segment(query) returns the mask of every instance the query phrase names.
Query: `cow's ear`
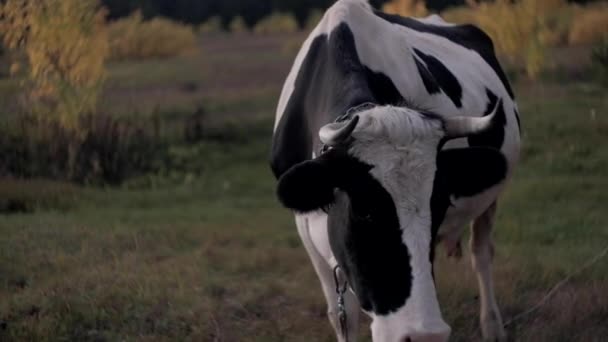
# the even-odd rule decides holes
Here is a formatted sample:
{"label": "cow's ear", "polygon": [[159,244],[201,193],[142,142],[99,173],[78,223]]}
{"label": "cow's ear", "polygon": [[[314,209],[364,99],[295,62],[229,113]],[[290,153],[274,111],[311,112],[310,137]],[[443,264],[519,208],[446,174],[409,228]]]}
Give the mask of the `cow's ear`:
{"label": "cow's ear", "polygon": [[331,169],[329,160],[322,156],[318,158],[297,164],[291,168],[281,176],[278,182],[277,193],[280,202],[286,207],[298,212],[309,212],[326,208],[334,201],[335,180]]}
{"label": "cow's ear", "polygon": [[471,147],[467,148],[457,148],[440,151],[437,157],[437,172],[436,177],[449,193],[451,195],[455,197],[470,197],[480,193],[501,182],[506,178],[508,169],[507,161],[504,155],[497,149],[484,147]]}

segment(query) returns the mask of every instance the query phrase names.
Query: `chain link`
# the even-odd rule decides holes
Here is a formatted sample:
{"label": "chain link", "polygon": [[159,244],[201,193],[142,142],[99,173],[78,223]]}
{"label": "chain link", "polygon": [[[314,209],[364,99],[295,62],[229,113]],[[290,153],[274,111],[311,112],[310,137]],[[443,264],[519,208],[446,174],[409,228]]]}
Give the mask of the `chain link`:
{"label": "chain link", "polygon": [[349,342],[348,339],[348,329],[347,312],[345,304],[344,295],[346,291],[348,286],[348,282],[346,277],[341,277],[344,279],[341,285],[340,277],[341,269],[337,264],[334,268],[334,279],[336,288],[338,312],[338,318],[340,326],[341,333],[343,337],[345,342]]}

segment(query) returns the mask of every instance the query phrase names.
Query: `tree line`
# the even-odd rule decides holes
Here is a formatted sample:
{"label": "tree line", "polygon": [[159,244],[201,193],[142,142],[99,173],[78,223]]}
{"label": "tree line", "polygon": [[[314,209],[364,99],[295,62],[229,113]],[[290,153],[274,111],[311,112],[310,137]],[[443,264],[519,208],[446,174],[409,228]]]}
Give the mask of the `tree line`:
{"label": "tree line", "polygon": [[[309,15],[315,10],[323,10],[332,5],[337,0],[101,0],[109,11],[110,20],[126,16],[139,9],[145,17],[163,16],[187,23],[194,24],[199,24],[213,17],[219,17],[223,26],[227,28],[232,20],[236,17],[242,17],[247,27],[253,27],[258,21],[274,12],[283,12],[292,14],[300,26],[304,26]],[[427,0],[427,7],[433,11],[439,11],[447,7],[464,4],[464,0]],[[370,0],[371,4],[377,8],[390,0]]]}
{"label": "tree line", "polygon": [[[146,18],[162,16],[190,24],[199,24],[213,17],[219,17],[224,28],[228,28],[231,21],[236,17],[241,17],[247,26],[251,28],[260,20],[274,12],[285,12],[293,15],[301,27],[305,26],[308,16],[315,10],[324,10],[333,4],[337,0],[100,0],[109,11],[109,18],[114,19],[126,16],[139,9]],[[449,7],[464,5],[467,0],[426,0],[426,8],[432,12],[439,12]],[[371,4],[377,8],[391,0],[370,0]],[[586,3],[595,0],[569,0],[569,2]],[[489,0],[480,0],[484,2]]]}

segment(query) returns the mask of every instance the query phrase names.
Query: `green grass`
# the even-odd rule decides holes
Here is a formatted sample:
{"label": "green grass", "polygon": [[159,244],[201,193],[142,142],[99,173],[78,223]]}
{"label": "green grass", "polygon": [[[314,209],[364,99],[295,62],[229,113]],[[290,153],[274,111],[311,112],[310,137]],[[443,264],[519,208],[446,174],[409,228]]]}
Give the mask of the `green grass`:
{"label": "green grass", "polygon": [[[229,36],[221,34],[201,37],[201,50],[182,57],[166,60],[149,60],[136,63],[115,63],[109,66],[105,92],[101,99],[100,110],[117,114],[130,115],[134,112],[145,114],[161,112],[186,112],[202,106],[217,113],[237,114],[244,115],[257,114],[259,110],[272,110],[286,73],[297,51],[284,52],[285,37],[258,37],[247,35],[237,35]],[[301,42],[304,38],[299,35],[291,35],[288,39]]]}
{"label": "green grass", "polygon": [[[0,215],[0,341],[14,341],[334,341],[333,334],[325,315],[324,299],[308,258],[299,242],[291,214],[279,206],[274,196],[275,182],[267,165],[274,107],[281,84],[268,84],[267,90],[256,92],[256,83],[228,91],[231,80],[222,79],[220,89],[209,88],[210,114],[231,119],[237,113],[255,113],[232,120],[231,136],[238,137],[224,142],[212,141],[173,147],[187,165],[180,170],[133,179],[120,188],[82,188],[61,184],[47,187],[54,189],[32,213]],[[497,244],[495,275],[497,297],[506,320],[534,305],[556,283],[608,245],[608,144],[608,101],[605,90],[588,83],[562,84],[546,83],[543,87],[517,84],[524,131],[523,155],[517,174],[501,200],[495,237]],[[608,334],[608,260],[603,260],[565,285],[544,307],[506,329],[515,341],[602,341]],[[453,341],[475,341],[479,340],[477,288],[466,254],[462,261],[447,260],[441,251],[436,271],[442,312],[453,329]],[[128,85],[140,90],[151,78],[125,65],[116,69],[113,77],[143,77]],[[21,198],[37,197],[38,185],[23,187]],[[59,206],[52,206],[57,194],[69,193],[70,200]],[[361,341],[369,341],[368,321],[362,318]],[[14,185],[2,185],[2,194],[15,195]],[[156,62],[142,68],[142,73],[163,65]],[[290,57],[282,57],[284,76]],[[260,67],[254,59],[252,69]]]}

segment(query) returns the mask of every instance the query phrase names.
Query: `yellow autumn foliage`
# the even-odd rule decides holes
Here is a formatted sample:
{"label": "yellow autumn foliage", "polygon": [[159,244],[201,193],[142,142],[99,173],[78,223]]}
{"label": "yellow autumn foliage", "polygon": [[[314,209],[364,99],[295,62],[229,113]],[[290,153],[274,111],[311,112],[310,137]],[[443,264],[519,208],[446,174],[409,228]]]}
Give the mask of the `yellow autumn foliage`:
{"label": "yellow autumn foliage", "polygon": [[383,11],[387,13],[394,14],[411,17],[426,17],[429,13],[424,0],[391,0],[391,1],[383,5]]}
{"label": "yellow autumn foliage", "polygon": [[96,0],[8,0],[0,6],[0,30],[4,44],[12,51],[20,52],[26,56],[27,64],[26,86],[28,91],[27,101],[29,110],[46,118],[58,120],[64,127],[68,128],[77,126],[77,116],[82,113],[92,112],[96,105],[97,97],[105,75],[104,63],[108,54],[108,43],[105,25],[105,13],[99,6]]}
{"label": "yellow autumn foliage", "polygon": [[523,63],[528,75],[534,78],[551,61],[545,52],[549,47],[569,45],[588,45],[600,42],[604,37],[608,36],[608,5],[604,3],[595,3],[582,6],[568,3],[564,0],[496,0],[492,2],[482,2],[468,1],[469,6],[448,9],[441,14],[447,21],[461,24],[468,23],[476,24],[491,36],[499,52],[516,62]]}
{"label": "yellow autumn foliage", "polygon": [[128,17],[113,22],[108,25],[111,56],[112,60],[138,60],[152,58],[166,58],[175,56],[186,53],[195,49],[197,44],[196,36],[192,27],[175,22],[162,18],[155,18],[145,21],[140,11],[136,11]]}
{"label": "yellow autumn foliage", "polygon": [[499,52],[523,64],[527,75],[532,79],[536,79],[548,61],[546,53],[548,47],[564,40],[567,32],[567,26],[563,26],[563,20],[559,20],[566,13],[568,4],[565,0],[497,0],[493,2],[471,3],[475,23],[491,36]]}
{"label": "yellow autumn foliage", "polygon": [[596,5],[590,5],[583,9],[577,9],[576,20],[573,20],[568,38],[568,42],[573,45],[591,44],[600,42],[608,36],[608,4],[604,3],[599,3]]}
{"label": "yellow autumn foliage", "polygon": [[467,6],[460,6],[456,7],[451,7],[441,12],[441,17],[446,21],[450,23],[461,24],[468,24],[475,23],[475,17],[472,8]]}

